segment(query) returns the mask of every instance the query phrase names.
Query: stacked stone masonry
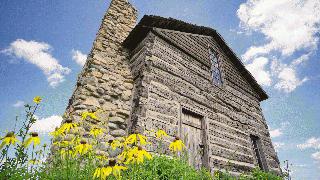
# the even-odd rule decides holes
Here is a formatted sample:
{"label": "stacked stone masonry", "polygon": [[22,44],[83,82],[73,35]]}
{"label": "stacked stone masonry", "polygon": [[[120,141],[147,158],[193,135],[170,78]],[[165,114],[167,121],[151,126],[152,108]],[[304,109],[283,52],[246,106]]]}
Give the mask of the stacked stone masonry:
{"label": "stacked stone masonry", "polygon": [[[267,126],[260,105],[260,95],[250,81],[243,74],[243,70],[237,65],[229,54],[215,38],[208,35],[196,34],[170,29],[155,27],[146,27],[148,32],[134,33],[139,30],[138,25],[133,29],[136,24],[137,12],[126,0],[113,0],[103,20],[90,54],[84,67],[78,78],[77,84],[66,111],[67,116],[77,122],[81,121],[81,113],[85,111],[95,112],[100,109],[99,120],[86,120],[80,132],[84,138],[90,138],[88,133],[93,126],[98,126],[105,129],[106,134],[100,138],[99,142],[106,142],[111,139],[122,137],[134,130],[144,131],[154,129],[164,129],[172,138],[182,134],[182,117],[184,110],[201,117],[201,130],[204,143],[204,150],[202,165],[207,167],[211,170],[227,168],[235,174],[249,171],[258,165],[257,158],[254,152],[250,135],[254,135],[260,138],[263,152],[268,169],[280,173],[279,161],[271,141]],[[223,86],[214,85],[211,78],[211,65],[208,46],[218,53]],[[143,33],[147,33],[135,44],[133,48],[123,44],[125,40],[131,39],[137,38]],[[105,153],[105,147],[101,146],[96,152]],[[73,135],[72,133],[65,138],[69,141]]]}
{"label": "stacked stone masonry", "polygon": [[[64,140],[70,140],[78,133],[89,141],[92,137],[89,134],[90,129],[94,127],[102,128],[106,134],[99,139],[100,144],[103,145],[109,140],[125,136],[128,132],[128,121],[131,109],[131,101],[133,92],[133,81],[128,60],[129,56],[128,50],[124,49],[121,44],[125,39],[136,24],[137,16],[137,12],[127,0],[112,0],[109,8],[103,18],[102,23],[98,32],[91,51],[81,73],[80,74],[73,94],[69,101],[64,121],[70,119],[76,123],[83,122],[82,127],[79,128],[78,132],[72,132],[66,136]],[[95,112],[99,110],[98,120],[87,118],[85,122],[81,118],[82,112]],[[97,149],[97,153],[106,154],[105,150],[106,146],[102,146]],[[56,138],[56,141],[61,140]]]}

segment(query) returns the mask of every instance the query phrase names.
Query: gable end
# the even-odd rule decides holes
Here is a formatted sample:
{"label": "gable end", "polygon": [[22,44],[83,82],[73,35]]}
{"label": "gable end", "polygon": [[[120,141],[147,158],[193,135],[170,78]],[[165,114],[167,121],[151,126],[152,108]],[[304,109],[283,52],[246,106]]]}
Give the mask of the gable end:
{"label": "gable end", "polygon": [[241,61],[227,44],[220,34],[215,30],[211,28],[200,26],[195,25],[178,20],[171,18],[165,18],[157,16],[153,16],[145,15],[138,24],[132,31],[127,38],[123,43],[124,47],[130,50],[134,49],[136,45],[144,39],[149,31],[155,31],[152,29],[157,28],[166,29],[176,31],[201,35],[210,36],[216,41],[229,58],[241,74],[250,84],[259,96],[259,101],[267,100],[268,96],[249,71],[245,67]]}

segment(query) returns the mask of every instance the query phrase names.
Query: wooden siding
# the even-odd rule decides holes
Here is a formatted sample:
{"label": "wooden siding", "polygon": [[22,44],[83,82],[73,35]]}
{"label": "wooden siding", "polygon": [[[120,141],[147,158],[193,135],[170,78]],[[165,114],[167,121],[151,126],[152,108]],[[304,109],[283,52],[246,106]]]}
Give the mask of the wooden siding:
{"label": "wooden siding", "polygon": [[[149,52],[144,55],[137,49],[132,55],[132,62],[138,61],[137,56],[141,57],[140,61],[144,61],[144,67],[132,66],[133,72],[140,71],[135,69],[143,68],[138,79],[140,85],[133,97],[139,97],[139,101],[136,104],[138,110],[134,112],[137,117],[137,127],[143,130],[147,130],[160,128],[166,130],[172,138],[182,132],[178,125],[181,119],[181,106],[204,117],[204,138],[206,141],[206,151],[208,158],[206,163],[212,170],[216,168],[227,168],[229,162],[231,162],[233,173],[240,173],[254,168],[257,164],[250,139],[250,133],[260,137],[262,141],[262,148],[266,155],[266,160],[269,168],[280,172],[278,160],[271,142],[266,124],[262,114],[258,98],[256,94],[234,66],[230,65],[227,68],[223,67],[222,72],[227,80],[228,73],[234,73],[230,78],[236,78],[247,85],[240,87],[236,87],[228,81],[223,87],[214,86],[211,82],[211,77],[209,60],[204,54],[192,55],[192,49],[186,50],[190,46],[179,47],[173,42],[168,40],[169,36],[154,34],[150,33],[146,38],[148,38],[148,46],[144,51]],[[218,47],[211,38],[203,36],[196,36],[184,33],[177,35],[180,32],[170,32],[171,40],[181,38],[186,45],[189,39],[192,39],[192,43],[199,47],[204,48],[204,44],[211,43],[213,47]],[[223,57],[222,64],[228,63],[228,57]],[[224,56],[223,52],[219,52]]]}

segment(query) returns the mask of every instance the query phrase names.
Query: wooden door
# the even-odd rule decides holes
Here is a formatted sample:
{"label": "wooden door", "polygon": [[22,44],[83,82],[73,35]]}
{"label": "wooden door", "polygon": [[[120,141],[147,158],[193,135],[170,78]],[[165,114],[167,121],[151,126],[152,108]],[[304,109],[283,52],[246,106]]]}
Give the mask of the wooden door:
{"label": "wooden door", "polygon": [[181,137],[183,140],[187,148],[189,160],[189,164],[192,165],[198,169],[202,167],[203,163],[203,159],[204,147],[203,140],[202,121],[202,117],[191,112],[183,110],[182,112],[181,121]]}

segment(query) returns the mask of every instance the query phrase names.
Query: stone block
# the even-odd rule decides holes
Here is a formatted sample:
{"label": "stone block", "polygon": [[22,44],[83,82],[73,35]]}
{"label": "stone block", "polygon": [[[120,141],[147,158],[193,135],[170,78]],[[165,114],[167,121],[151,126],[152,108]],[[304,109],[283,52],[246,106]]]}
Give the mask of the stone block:
{"label": "stone block", "polygon": [[125,131],[121,129],[116,129],[118,130],[114,130],[110,131],[110,135],[114,136],[115,137],[121,137],[126,136],[126,131]]}
{"label": "stone block", "polygon": [[96,91],[96,87],[92,85],[88,84],[84,86],[85,88],[91,92],[92,92]]}
{"label": "stone block", "polygon": [[99,78],[103,77],[102,76],[102,73],[101,73],[97,71],[94,71],[90,74],[92,74],[92,76]]}
{"label": "stone block", "polygon": [[124,87],[127,89],[132,90],[133,88],[133,84],[131,83],[124,83]]}
{"label": "stone block", "polygon": [[103,88],[98,88],[97,91],[99,94],[104,94],[104,92],[105,92]]}
{"label": "stone block", "polygon": [[130,111],[128,110],[123,109],[119,109],[118,111],[117,109],[117,114],[120,114],[118,115],[128,117],[130,115]]}
{"label": "stone block", "polygon": [[102,107],[103,110],[109,111],[117,109],[117,106],[111,102],[109,102],[107,101]]}
{"label": "stone block", "polygon": [[109,123],[110,122],[118,124],[124,124],[125,123],[125,119],[124,119],[120,117],[112,117],[109,119]]}
{"label": "stone block", "polygon": [[88,97],[83,103],[84,105],[95,106],[96,107],[100,107],[100,105],[97,99],[93,97]]}
{"label": "stone block", "polygon": [[104,104],[106,101],[104,99],[100,99],[97,101],[101,104]]}
{"label": "stone block", "polygon": [[108,101],[111,100],[111,96],[108,95],[104,95],[103,98]]}
{"label": "stone block", "polygon": [[132,94],[131,90],[125,90],[127,91],[123,91],[122,95],[122,99],[125,101],[131,100],[130,99],[130,98]]}
{"label": "stone block", "polygon": [[119,128],[117,124],[110,122],[109,121],[108,126],[110,129],[110,130],[114,130]]}
{"label": "stone block", "polygon": [[103,80],[109,81],[109,79],[110,79],[108,74],[104,74],[102,77],[102,79],[105,79]]}

